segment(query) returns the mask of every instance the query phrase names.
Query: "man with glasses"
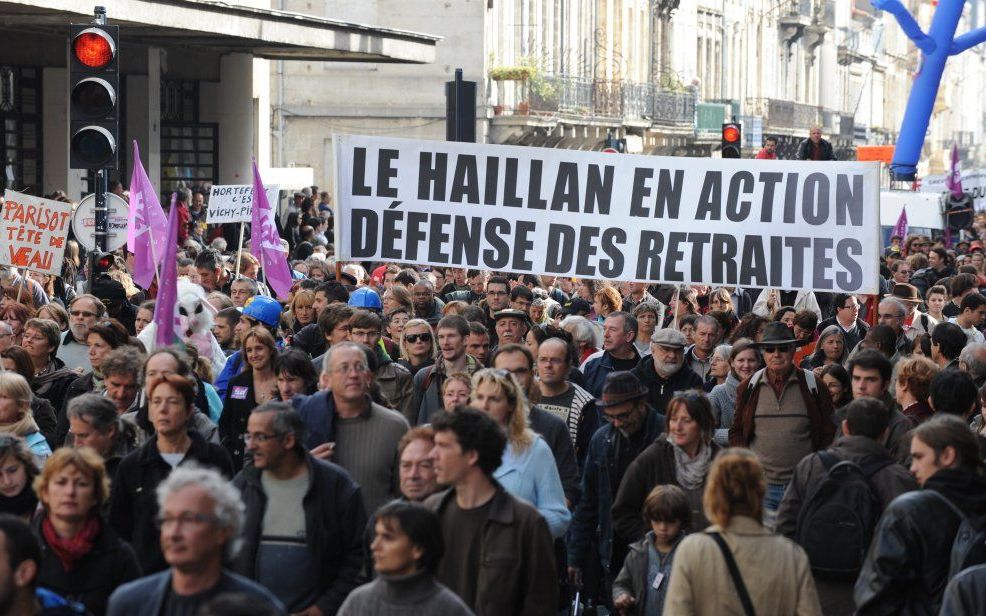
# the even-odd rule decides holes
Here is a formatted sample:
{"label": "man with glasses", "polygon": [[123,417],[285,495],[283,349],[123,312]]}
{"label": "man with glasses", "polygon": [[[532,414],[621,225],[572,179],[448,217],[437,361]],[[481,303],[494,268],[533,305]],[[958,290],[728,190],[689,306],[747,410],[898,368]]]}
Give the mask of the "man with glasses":
{"label": "man with glasses", "polygon": [[898,284],[909,283],[910,279],[914,272],[906,259],[901,259],[894,262],[891,266],[892,278],[892,282]]}
{"label": "man with glasses", "polygon": [[767,487],[764,503],[765,521],[771,529],[779,505],[796,466],[805,456],[831,445],[835,434],[835,424],[832,419],[833,405],[828,389],[809,371],[801,370],[794,365],[793,358],[797,343],[790,329],[781,323],[773,322],[766,326],[760,342],[755,344],[763,354],[765,367],[740,383],[737,389],[736,412],[729,434],[729,445],[736,447],[748,447],[757,454],[764,468]]}
{"label": "man with glasses", "polygon": [[498,343],[495,332],[496,326],[495,314],[509,307],[510,292],[508,279],[497,276],[488,279],[485,293],[487,298],[479,305],[486,310],[487,316],[487,321],[486,325],[490,333],[491,339],[491,343],[494,347]]}
{"label": "man with glasses", "polygon": [[[664,431],[665,417],[647,405],[648,390],[631,371],[617,371],[607,375],[597,407],[605,424],[591,437],[582,478],[581,495],[569,530],[568,555],[568,571],[571,582],[578,587],[587,582],[586,596],[597,596],[590,582],[597,581],[598,575],[588,575],[601,570],[606,589],[604,597],[609,595],[609,590],[624,561],[628,546],[613,541],[612,518],[612,505],[618,487],[631,462]],[[594,555],[590,553],[592,545],[599,551]]]}
{"label": "man with glasses", "polygon": [[380,343],[383,330],[383,321],[379,314],[366,310],[358,310],[350,320],[350,336],[352,341],[366,346],[373,352],[376,362],[376,369],[374,375],[382,399],[386,407],[400,411],[409,422],[414,421],[416,409],[413,409],[413,379],[409,370],[391,359]]}
{"label": "man with glasses", "polygon": [[820,322],[815,332],[819,334],[831,325],[838,325],[843,332],[845,348],[851,350],[865,337],[869,330],[869,326],[859,318],[860,306],[859,302],[855,295],[844,293],[835,294],[833,303],[835,310],[835,315]]}
{"label": "man with glasses", "polygon": [[199,614],[199,608],[218,596],[233,593],[246,595],[256,604],[278,613],[284,613],[284,606],[269,590],[252,581],[225,569],[222,564],[236,555],[244,517],[240,492],[215,470],[193,467],[182,467],[173,471],[157,488],[161,548],[169,568],[121,586],[111,595],[107,613],[116,616],[141,616],[147,614]]}
{"label": "man with glasses", "polygon": [[651,340],[651,354],[641,359],[639,363],[633,370],[634,374],[648,390],[646,395],[648,404],[659,413],[663,414],[667,404],[676,392],[703,388],[703,379],[684,363],[684,349],[686,345],[686,339],[680,331],[670,328],[665,328],[653,334]]}
{"label": "man with glasses", "polygon": [[252,461],[232,482],[241,492],[245,507],[244,544],[231,569],[272,590],[292,614],[335,614],[349,593],[358,585],[362,558],[360,535],[366,525],[367,517],[359,487],[344,469],[315,458],[303,447],[305,426],[296,412],[286,402],[267,402],[251,411],[244,437]]}
{"label": "man with glasses", "polygon": [[[315,458],[330,460],[346,469],[361,488],[367,511],[372,512],[398,494],[397,444],[410,427],[407,420],[399,413],[372,402],[370,392],[373,374],[368,365],[365,346],[350,342],[343,342],[333,346],[326,352],[320,382],[322,391],[310,396],[295,396],[292,402],[307,430],[304,446]],[[360,526],[356,538],[363,530]]]}
{"label": "man with glasses", "polygon": [[907,317],[907,309],[902,301],[894,297],[889,297],[878,303],[878,324],[890,327],[896,336],[895,355],[891,362],[896,362],[899,358],[911,355],[912,343],[904,330],[904,324]]}
{"label": "man with glasses", "polygon": [[65,333],[57,353],[57,357],[73,369],[79,369],[84,373],[92,370],[88,355],[88,346],[86,342],[90,327],[94,325],[96,321],[104,316],[106,312],[104,304],[95,295],[83,294],[75,297],[69,304],[69,330]]}
{"label": "man with glasses", "polygon": [[411,290],[412,300],[415,313],[418,317],[426,320],[431,324],[437,323],[441,319],[444,306],[444,302],[436,297],[434,285],[430,279],[422,277],[414,285]]}
{"label": "man with glasses", "polygon": [[447,315],[438,322],[437,330],[438,344],[440,353],[434,364],[418,371],[413,379],[414,401],[411,408],[416,410],[415,426],[430,423],[432,414],[443,409],[441,389],[446,377],[451,374],[461,372],[471,375],[482,366],[476,359],[466,353],[466,341],[470,331],[468,322],[460,315]]}

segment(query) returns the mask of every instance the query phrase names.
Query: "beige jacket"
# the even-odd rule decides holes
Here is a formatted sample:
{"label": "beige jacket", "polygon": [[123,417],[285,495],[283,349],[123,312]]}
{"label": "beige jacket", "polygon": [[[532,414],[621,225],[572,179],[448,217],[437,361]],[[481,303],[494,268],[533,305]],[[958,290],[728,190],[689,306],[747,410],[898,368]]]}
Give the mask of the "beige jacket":
{"label": "beige jacket", "polygon": [[[821,616],[821,609],[806,554],[800,546],[785,538],[774,534],[749,517],[736,516],[725,530],[714,524],[708,530],[721,532],[735,559],[757,615]],[[664,612],[678,616],[744,616],[744,611],[725,561],[716,543],[704,533],[695,533],[682,540],[675,553]]]}

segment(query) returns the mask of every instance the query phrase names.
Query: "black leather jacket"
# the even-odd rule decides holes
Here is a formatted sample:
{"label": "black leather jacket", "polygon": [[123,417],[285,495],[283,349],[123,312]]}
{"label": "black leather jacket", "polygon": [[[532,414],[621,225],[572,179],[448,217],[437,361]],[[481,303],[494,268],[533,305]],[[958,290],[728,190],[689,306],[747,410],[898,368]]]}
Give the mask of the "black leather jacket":
{"label": "black leather jacket", "polygon": [[855,586],[854,597],[858,609],[857,614],[938,615],[947,581],[952,544],[961,521],[946,503],[928,492],[933,490],[944,496],[968,515],[986,514],[986,478],[960,470],[946,469],[938,472],[927,480],[922,490],[903,494],[890,503],[879,521],[869,553]]}

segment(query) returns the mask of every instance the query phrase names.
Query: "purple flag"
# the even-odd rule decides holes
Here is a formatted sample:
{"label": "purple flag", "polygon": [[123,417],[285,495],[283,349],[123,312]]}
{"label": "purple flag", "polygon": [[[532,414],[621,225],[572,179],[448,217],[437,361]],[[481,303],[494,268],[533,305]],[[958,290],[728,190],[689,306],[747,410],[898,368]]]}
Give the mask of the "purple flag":
{"label": "purple flag", "polygon": [[251,233],[251,253],[261,262],[264,276],[278,298],[287,300],[293,281],[291,273],[277,230],[273,211],[269,203],[255,159],[253,165],[253,191]]}
{"label": "purple flag", "polygon": [[145,289],[149,287],[156,273],[156,263],[164,255],[168,222],[162,209],[156,192],[150,182],[142,165],[136,140],[133,140],[133,170],[130,183],[130,200],[129,205],[127,247],[134,255],[134,266],[133,279],[137,284]]}
{"label": "purple flag", "polygon": [[156,328],[154,344],[156,348],[170,345],[175,343],[179,340],[176,334],[178,327],[177,304],[177,240],[178,222],[177,193],[172,193],[171,204],[167,220],[167,231],[164,259],[159,281],[159,286],[154,315],[154,321]]}
{"label": "purple flag", "polygon": [[906,211],[906,207],[903,207],[895,226],[892,231],[891,237],[896,236],[900,237],[903,240],[907,235],[909,225]]}
{"label": "purple flag", "polygon": [[961,176],[961,172],[959,166],[959,151],[956,143],[953,143],[950,159],[950,167],[945,183],[954,199],[961,199],[963,195]]}

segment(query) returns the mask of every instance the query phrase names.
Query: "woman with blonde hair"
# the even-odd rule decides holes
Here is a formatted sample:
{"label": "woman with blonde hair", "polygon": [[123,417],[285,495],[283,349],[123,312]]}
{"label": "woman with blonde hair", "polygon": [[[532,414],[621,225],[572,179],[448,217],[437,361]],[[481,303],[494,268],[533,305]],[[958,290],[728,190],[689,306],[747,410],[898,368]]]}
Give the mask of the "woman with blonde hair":
{"label": "woman with blonde hair", "polygon": [[34,481],[34,488],[44,510],[33,523],[41,540],[43,557],[38,566],[37,583],[62,596],[81,603],[93,614],[104,614],[110,595],[119,586],[140,576],[141,571],[132,548],[117,535],[103,519],[101,512],[109,499],[110,483],[102,458],[90,447],[75,448],[63,447],[53,454],[38,477]]}
{"label": "woman with blonde hair", "polygon": [[622,307],[622,298],[619,292],[616,288],[607,286],[600,289],[594,294],[593,308],[597,316],[597,320],[601,322],[612,312],[620,311]]}
{"label": "woman with blonde hair", "polygon": [[762,524],[764,494],[766,490],[763,468],[753,451],[731,447],[720,453],[712,463],[703,497],[704,514],[714,524],[704,532],[687,536],[679,545],[673,562],[665,608],[667,613],[676,615],[761,614],[779,614],[818,615],[822,613],[807,556],[802,548],[793,542],[766,529]]}
{"label": "woman with blonde hair", "polygon": [[292,332],[297,333],[303,327],[312,323],[316,322],[318,315],[315,315],[313,306],[315,299],[315,295],[313,291],[308,289],[300,289],[294,295],[289,305],[288,317],[291,324]]}
{"label": "woman with blonde hair", "polygon": [[425,367],[433,365],[438,354],[438,348],[436,338],[430,325],[423,319],[412,319],[406,322],[402,330],[399,343],[400,351],[400,359],[398,363],[406,368],[411,372],[412,376]]}
{"label": "woman with blonde hair", "polygon": [[571,520],[571,514],[566,505],[564,492],[551,449],[543,439],[530,429],[528,417],[530,410],[526,395],[512,374],[504,370],[482,369],[473,374],[472,383],[471,405],[487,414],[503,428],[507,436],[507,446],[504,451],[501,465],[492,475],[509,493],[530,503],[539,511],[547,523],[553,537],[557,539],[563,537]]}
{"label": "woman with blonde hair", "polygon": [[31,411],[32,391],[26,379],[16,372],[4,371],[0,373],[0,433],[9,433],[23,438],[36,460],[39,467],[43,466],[46,459],[50,456],[52,451],[47,441],[40,431]]}

